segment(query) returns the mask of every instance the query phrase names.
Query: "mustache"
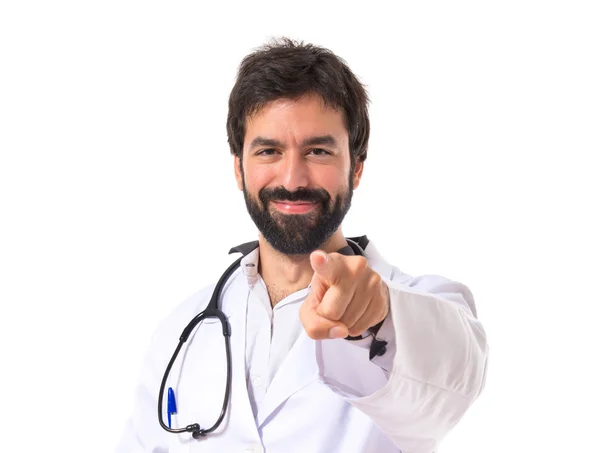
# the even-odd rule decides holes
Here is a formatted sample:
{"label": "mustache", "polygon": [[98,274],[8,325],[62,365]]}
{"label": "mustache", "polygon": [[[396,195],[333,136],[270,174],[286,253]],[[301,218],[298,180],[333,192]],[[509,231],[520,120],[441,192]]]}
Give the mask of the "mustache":
{"label": "mustache", "polygon": [[289,191],[283,187],[278,187],[274,188],[264,188],[260,190],[258,196],[265,207],[269,201],[281,201],[285,200],[290,201],[301,201],[318,203],[322,203],[324,204],[329,202],[331,198],[328,192],[323,189],[314,189],[300,188],[292,192]]}

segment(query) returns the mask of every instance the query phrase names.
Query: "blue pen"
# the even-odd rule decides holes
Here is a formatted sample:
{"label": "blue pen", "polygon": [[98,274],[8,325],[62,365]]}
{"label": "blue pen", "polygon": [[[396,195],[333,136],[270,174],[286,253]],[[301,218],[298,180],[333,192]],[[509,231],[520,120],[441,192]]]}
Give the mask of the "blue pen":
{"label": "blue pen", "polygon": [[177,414],[177,409],[175,395],[173,390],[170,386],[168,389],[168,401],[167,405],[168,425],[170,429],[171,427],[171,415],[173,414]]}

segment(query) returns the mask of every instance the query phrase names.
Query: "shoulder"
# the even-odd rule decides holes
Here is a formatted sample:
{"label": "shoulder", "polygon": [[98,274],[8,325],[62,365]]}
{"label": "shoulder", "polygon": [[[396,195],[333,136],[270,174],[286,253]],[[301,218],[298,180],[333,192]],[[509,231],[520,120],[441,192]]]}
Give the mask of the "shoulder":
{"label": "shoulder", "polygon": [[151,341],[153,345],[177,342],[183,330],[192,319],[196,315],[206,308],[216,285],[214,283],[203,288],[191,295],[181,302],[164,318],[159,323],[154,330]]}
{"label": "shoulder", "polygon": [[[166,338],[177,341],[183,330],[195,316],[202,312],[207,307],[216,288],[217,284],[216,282],[204,287],[191,295],[177,305],[159,324],[156,328],[154,334],[154,338],[159,341],[164,341]],[[243,276],[238,268],[227,280],[223,286],[221,295],[226,293],[232,286],[237,281]],[[220,308],[222,308],[222,301],[219,301]]]}

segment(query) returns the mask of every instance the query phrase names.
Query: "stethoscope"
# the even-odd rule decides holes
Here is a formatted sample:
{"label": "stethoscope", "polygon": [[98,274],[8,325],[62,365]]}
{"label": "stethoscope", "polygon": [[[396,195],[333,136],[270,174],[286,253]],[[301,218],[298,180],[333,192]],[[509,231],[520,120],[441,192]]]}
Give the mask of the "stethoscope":
{"label": "stethoscope", "polygon": [[[219,308],[218,303],[222,291],[226,283],[239,266],[243,258],[250,252],[258,247],[258,241],[253,241],[231,249],[229,253],[238,252],[244,253],[241,257],[232,263],[222,275],[218,281],[207,307],[190,321],[181,334],[178,344],[166,368],[160,387],[158,399],[158,417],[161,427],[168,432],[177,434],[190,432],[195,440],[206,436],[218,428],[225,416],[230,399],[232,372],[232,363],[230,341],[231,329],[226,316]],[[217,420],[210,428],[204,429],[197,423],[190,424],[183,428],[172,428],[164,423],[163,416],[163,399],[166,383],[172,367],[182,347],[196,326],[207,318],[217,318],[221,323],[227,358],[227,374],[225,392],[221,412]],[[366,236],[345,239],[356,255],[364,256],[364,251],[369,241]]]}

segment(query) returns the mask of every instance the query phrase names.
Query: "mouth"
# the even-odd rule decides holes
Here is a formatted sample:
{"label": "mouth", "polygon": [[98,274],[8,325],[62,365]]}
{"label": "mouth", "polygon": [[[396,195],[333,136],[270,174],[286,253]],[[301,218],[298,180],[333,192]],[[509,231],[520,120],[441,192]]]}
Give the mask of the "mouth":
{"label": "mouth", "polygon": [[300,201],[292,201],[283,200],[279,201],[272,201],[272,203],[275,207],[275,208],[281,212],[291,214],[304,214],[312,211],[318,207],[319,203],[314,202]]}

